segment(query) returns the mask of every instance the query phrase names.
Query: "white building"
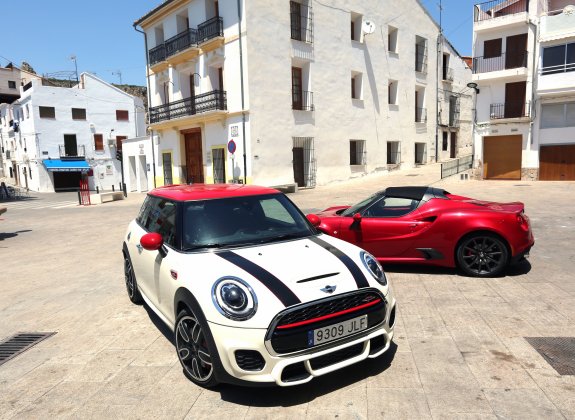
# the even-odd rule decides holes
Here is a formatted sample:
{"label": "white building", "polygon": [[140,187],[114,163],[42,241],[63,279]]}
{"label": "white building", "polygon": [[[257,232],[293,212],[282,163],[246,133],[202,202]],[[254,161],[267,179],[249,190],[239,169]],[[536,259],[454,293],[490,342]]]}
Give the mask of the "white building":
{"label": "white building", "polygon": [[0,141],[3,152],[4,174],[17,184],[35,191],[46,192],[78,189],[81,178],[87,180],[90,188],[111,189],[113,185],[120,189],[121,177],[120,164],[115,153],[122,150],[122,140],[145,134],[144,109],[141,99],[134,97],[88,73],[82,73],[79,85],[70,88],[49,86],[42,80],[33,80],[21,87],[20,99],[11,104],[0,104]]}
{"label": "white building", "polygon": [[575,180],[575,0],[499,0],[474,5],[474,44],[473,81],[478,85],[476,122],[474,139],[476,160],[480,161],[483,179],[514,179]]}
{"label": "white building", "polygon": [[[228,182],[236,180],[265,185],[296,184],[307,187],[399,166],[409,167],[444,158],[470,152],[471,139],[456,118],[449,119],[449,97],[459,99],[457,106],[471,108],[470,96],[461,94],[471,77],[470,71],[448,43],[440,46],[441,64],[437,67],[439,28],[417,0],[399,2],[370,0],[313,2],[307,1],[240,1],[242,21],[239,29],[237,0],[168,0],[134,23],[144,30],[147,49],[150,98],[150,128],[156,141],[157,185],[185,182]],[[440,150],[436,150],[437,89],[441,93],[443,125],[438,133]],[[447,147],[443,147],[444,130],[448,135]]]}
{"label": "white building", "polygon": [[152,151],[152,139],[148,136],[146,137],[130,138],[123,140],[123,155],[124,173],[127,192],[143,192],[148,191],[154,188],[153,181],[154,181],[153,174],[154,167],[152,165],[154,158]]}

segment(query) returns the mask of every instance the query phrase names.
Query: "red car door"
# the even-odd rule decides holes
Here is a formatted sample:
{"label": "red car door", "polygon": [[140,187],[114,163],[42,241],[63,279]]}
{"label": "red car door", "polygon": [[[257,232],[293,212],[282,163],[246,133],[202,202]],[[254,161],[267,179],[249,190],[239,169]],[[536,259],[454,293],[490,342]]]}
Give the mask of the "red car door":
{"label": "red car door", "polygon": [[425,228],[425,223],[416,220],[417,208],[419,201],[415,200],[400,198],[383,197],[368,208],[363,211],[361,221],[354,221],[352,217],[345,218],[341,226],[341,239],[351,242],[370,252],[379,259],[403,257],[414,253],[409,253],[418,231]]}

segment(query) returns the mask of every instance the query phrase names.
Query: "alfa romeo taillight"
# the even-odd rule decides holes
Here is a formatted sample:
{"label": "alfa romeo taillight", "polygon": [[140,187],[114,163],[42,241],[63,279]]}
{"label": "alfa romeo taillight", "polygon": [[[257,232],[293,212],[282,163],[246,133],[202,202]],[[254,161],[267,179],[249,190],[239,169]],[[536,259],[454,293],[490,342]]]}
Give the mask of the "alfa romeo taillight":
{"label": "alfa romeo taillight", "polygon": [[525,231],[528,231],[529,229],[529,222],[527,217],[524,213],[523,210],[521,213],[517,214],[517,221],[522,229]]}

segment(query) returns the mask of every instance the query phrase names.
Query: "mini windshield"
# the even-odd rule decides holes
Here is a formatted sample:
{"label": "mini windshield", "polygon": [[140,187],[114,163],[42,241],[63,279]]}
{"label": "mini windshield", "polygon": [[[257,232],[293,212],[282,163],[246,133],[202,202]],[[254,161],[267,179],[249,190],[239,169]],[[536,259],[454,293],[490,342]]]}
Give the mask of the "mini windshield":
{"label": "mini windshield", "polygon": [[364,200],[350,207],[341,213],[342,216],[352,216],[356,213],[361,213],[361,211],[365,209],[369,204],[377,198],[383,196],[379,193],[376,193]]}
{"label": "mini windshield", "polygon": [[223,247],[260,244],[288,239],[305,237],[315,234],[304,216],[283,194],[271,194],[267,195],[248,196],[198,201],[191,201],[184,203],[183,240],[183,251],[205,248],[219,248]]}

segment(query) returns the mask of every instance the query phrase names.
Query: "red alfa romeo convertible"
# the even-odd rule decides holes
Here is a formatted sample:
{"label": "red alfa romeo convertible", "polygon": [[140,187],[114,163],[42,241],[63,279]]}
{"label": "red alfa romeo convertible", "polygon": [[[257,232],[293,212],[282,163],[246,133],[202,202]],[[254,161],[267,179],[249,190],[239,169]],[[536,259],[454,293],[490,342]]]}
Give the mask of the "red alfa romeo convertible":
{"label": "red alfa romeo convertible", "polygon": [[524,206],[522,202],[502,203],[483,201],[455,195],[439,188],[415,186],[411,187],[390,187],[377,193],[355,205],[331,207],[317,214],[307,215],[310,222],[323,232],[357,245],[371,253],[382,263],[428,264],[449,267],[458,267],[465,275],[479,277],[493,277],[502,274],[508,265],[527,257],[534,242],[529,220],[524,211]]}

